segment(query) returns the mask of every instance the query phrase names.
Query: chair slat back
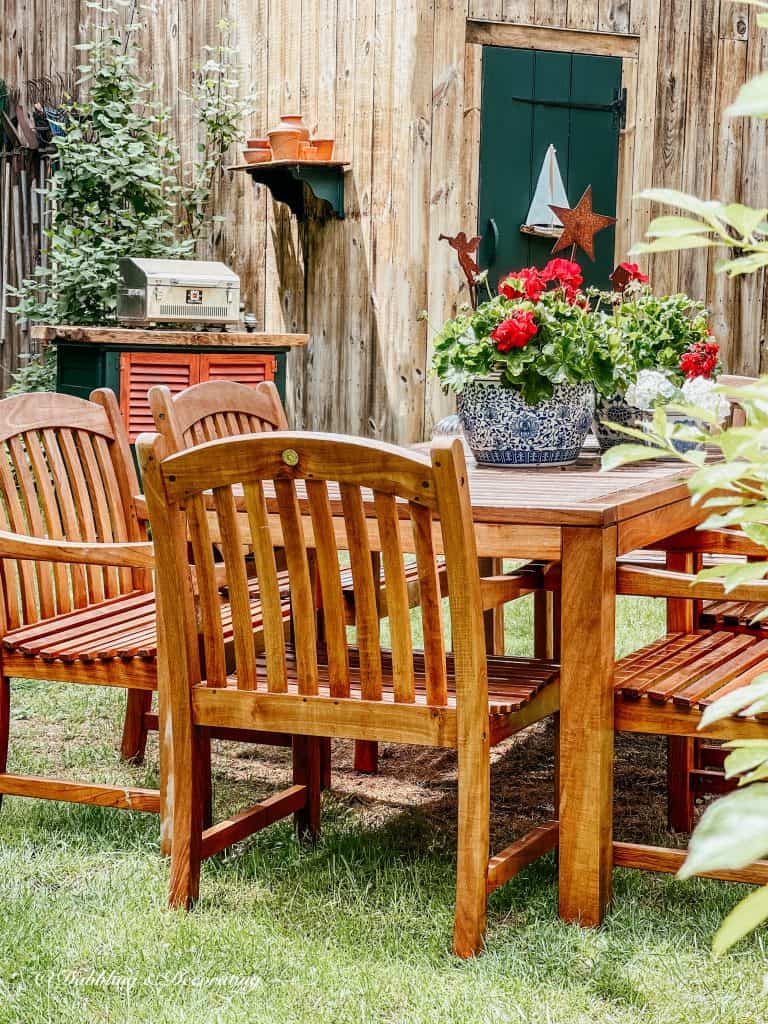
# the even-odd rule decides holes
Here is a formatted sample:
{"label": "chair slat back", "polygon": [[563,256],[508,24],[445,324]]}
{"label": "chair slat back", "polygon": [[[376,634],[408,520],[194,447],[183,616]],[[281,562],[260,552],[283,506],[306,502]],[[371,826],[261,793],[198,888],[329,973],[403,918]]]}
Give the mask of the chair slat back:
{"label": "chair slat back", "polygon": [[284,409],[277,389],[272,382],[261,382],[255,387],[232,381],[215,380],[194,385],[175,395],[165,386],[152,387],[147,395],[157,430],[166,440],[168,453],[175,452],[206,442],[231,436],[287,429],[288,425]]}
{"label": "chair slat back", "polygon": [[[191,579],[183,558],[183,537],[191,536],[206,679],[192,675],[188,682],[222,686],[224,653],[221,631],[215,624],[221,610],[210,544],[217,541],[224,556],[227,590],[236,621],[234,654],[237,688],[312,695],[329,692],[331,696],[413,704],[416,698],[405,554],[414,554],[418,567],[429,703],[444,707],[449,699],[435,540],[442,534],[448,572],[455,661],[463,663],[470,689],[487,690],[480,587],[463,452],[459,443],[433,451],[431,459],[383,444],[329,435],[279,432],[212,442],[166,457],[163,438],[144,435],[138,440],[145,490],[155,535],[161,608],[175,619],[170,633],[189,637],[198,627],[180,581]],[[255,658],[250,619],[246,613],[248,593],[243,551],[246,543],[254,554],[265,624],[264,659]],[[392,690],[385,689],[373,552],[381,552],[392,649]],[[289,577],[294,627],[295,664],[283,636],[274,548],[283,548]],[[348,552],[355,588],[356,637],[348,641],[339,573],[339,551]],[[318,644],[317,611],[323,608],[323,643]]]}
{"label": "chair slat back", "polygon": [[[135,502],[138,483],[115,397],[111,391],[99,390],[87,401],[72,396],[44,393],[22,395],[0,401],[0,520],[4,530],[33,537],[86,542],[137,541],[147,539],[136,517]],[[0,562],[0,580],[3,632],[138,589],[147,589],[150,584],[147,573],[128,569],[3,558]]]}

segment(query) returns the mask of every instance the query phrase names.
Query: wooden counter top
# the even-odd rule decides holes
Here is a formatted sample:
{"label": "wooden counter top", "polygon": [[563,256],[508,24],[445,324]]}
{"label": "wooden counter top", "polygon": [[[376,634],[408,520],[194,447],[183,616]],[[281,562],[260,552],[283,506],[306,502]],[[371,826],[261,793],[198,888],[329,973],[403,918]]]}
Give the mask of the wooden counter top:
{"label": "wooden counter top", "polygon": [[37,325],[31,328],[32,339],[45,343],[59,341],[88,344],[113,344],[122,346],[137,345],[158,348],[169,346],[251,348],[305,347],[310,339],[307,334],[292,333],[240,332],[182,330],[157,330],[141,328],[98,327]]}

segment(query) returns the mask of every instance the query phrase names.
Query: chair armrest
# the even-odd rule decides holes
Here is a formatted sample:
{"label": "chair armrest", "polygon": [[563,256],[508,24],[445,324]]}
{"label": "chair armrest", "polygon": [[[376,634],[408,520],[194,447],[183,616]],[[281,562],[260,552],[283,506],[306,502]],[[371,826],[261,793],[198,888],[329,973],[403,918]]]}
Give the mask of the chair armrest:
{"label": "chair armrest", "polygon": [[768,580],[762,580],[745,583],[726,591],[724,584],[716,580],[699,580],[693,575],[666,570],[636,566],[618,566],[617,571],[617,593],[621,595],[658,597],[677,599],[729,600],[762,603],[768,604]]}
{"label": "chair armrest", "polygon": [[702,553],[712,555],[737,555],[765,558],[765,549],[747,536],[742,530],[730,528],[722,528],[713,530],[689,529],[666,539],[655,543],[654,547],[667,551],[673,551],[689,553]]}
{"label": "chair armrest", "polygon": [[18,558],[24,560],[45,561],[142,569],[153,569],[155,563],[153,545],[147,542],[128,542],[106,543],[44,539],[0,531],[0,558]]}
{"label": "chair armrest", "polygon": [[545,562],[529,562],[503,575],[488,577],[481,577],[481,591],[484,611],[491,610],[523,596],[545,588],[545,580],[549,567]]}

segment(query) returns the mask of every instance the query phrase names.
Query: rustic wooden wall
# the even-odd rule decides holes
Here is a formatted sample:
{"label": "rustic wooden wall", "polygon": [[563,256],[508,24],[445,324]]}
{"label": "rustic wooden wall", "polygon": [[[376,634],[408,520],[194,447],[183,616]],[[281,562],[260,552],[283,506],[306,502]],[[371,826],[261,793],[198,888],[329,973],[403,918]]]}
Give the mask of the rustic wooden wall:
{"label": "rustic wooden wall", "polygon": [[[428,377],[429,331],[416,315],[425,308],[435,325],[467,298],[448,248],[437,235],[475,227],[481,45],[466,43],[467,21],[477,37],[478,23],[538,26],[523,38],[532,46],[560,45],[569,31],[600,33],[600,47],[621,47],[629,95],[629,121],[621,143],[618,256],[641,234],[652,210],[630,198],[645,185],[665,185],[762,204],[768,191],[765,124],[724,120],[722,113],[742,83],[765,64],[766,33],[758,33],[749,6],[725,0],[158,0],[156,20],[144,36],[143,67],[166,101],[176,105],[179,137],[187,154],[196,140],[187,100],[177,96],[187,88],[204,44],[214,39],[216,21],[223,16],[235,22],[246,80],[253,83],[258,108],[248,134],[262,134],[285,110],[301,109],[312,128],[337,138],[338,154],[349,162],[345,221],[316,219],[298,226],[285,208],[239,173],[220,184],[224,221],[211,247],[240,273],[249,304],[266,329],[308,329],[313,343],[294,365],[292,415],[297,425],[351,431],[400,440],[420,438],[447,404]],[[735,284],[714,273],[715,258],[700,253],[655,259],[652,271],[657,288],[682,288],[709,300],[730,370],[754,374],[760,369],[767,301],[763,274]],[[76,64],[75,44],[89,13],[84,0],[6,0],[0,47],[6,77],[19,80]],[[579,35],[580,45],[592,46],[592,36]]]}

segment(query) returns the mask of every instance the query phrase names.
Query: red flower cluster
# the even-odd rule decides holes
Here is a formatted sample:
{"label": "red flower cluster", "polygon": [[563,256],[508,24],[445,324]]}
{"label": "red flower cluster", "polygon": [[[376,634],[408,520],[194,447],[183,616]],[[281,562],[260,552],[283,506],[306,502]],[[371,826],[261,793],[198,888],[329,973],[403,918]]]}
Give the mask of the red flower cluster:
{"label": "red flower cluster", "polygon": [[[541,271],[533,267],[528,267],[510,274],[508,278],[499,285],[499,293],[503,295],[508,299],[526,298],[533,302],[537,302],[547,287],[547,282]],[[512,288],[511,279],[523,281],[523,290]]]}
{"label": "red flower cluster", "polygon": [[491,334],[491,338],[496,344],[497,349],[501,352],[507,352],[514,348],[524,348],[532,338],[538,334],[538,329],[532,312],[527,310],[517,310],[512,316],[500,323]]}
{"label": "red flower cluster", "polygon": [[649,276],[641,272],[638,263],[633,263],[624,262],[619,265],[630,277],[630,281],[636,281],[640,283],[647,283],[649,280]]}
{"label": "red flower cluster", "polygon": [[680,362],[680,369],[688,380],[700,377],[709,379],[716,368],[719,360],[719,346],[718,342],[701,340],[694,343],[682,356]]}
{"label": "red flower cluster", "polygon": [[[574,303],[578,296],[578,291],[583,281],[581,269],[577,263],[564,259],[553,259],[541,271],[534,267],[528,267],[508,274],[499,286],[499,293],[509,299],[525,298],[533,302],[538,302],[541,296],[547,289],[548,284],[555,282],[564,290],[567,301]],[[523,290],[512,286],[512,280],[522,282]]]}
{"label": "red flower cluster", "polygon": [[583,275],[580,267],[576,262],[564,259],[556,259],[549,261],[544,270],[544,275],[548,281],[556,280],[565,293],[567,302],[574,303],[578,296],[578,292],[583,282]]}

